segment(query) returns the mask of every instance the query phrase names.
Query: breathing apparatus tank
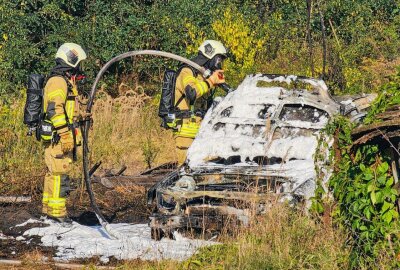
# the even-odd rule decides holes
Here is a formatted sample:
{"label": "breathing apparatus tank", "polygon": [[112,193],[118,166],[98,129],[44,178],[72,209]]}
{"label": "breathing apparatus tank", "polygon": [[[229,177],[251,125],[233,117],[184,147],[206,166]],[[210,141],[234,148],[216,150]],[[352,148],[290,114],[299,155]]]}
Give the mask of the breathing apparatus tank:
{"label": "breathing apparatus tank", "polygon": [[174,110],[175,100],[175,83],[177,75],[177,72],[173,70],[167,69],[164,73],[163,82],[160,101],[159,106],[159,110],[158,114],[162,121],[161,126],[165,128],[169,128],[168,124],[175,120]]}
{"label": "breathing apparatus tank", "polygon": [[45,78],[42,74],[31,74],[28,79],[27,88],[27,94],[25,106],[24,111],[24,123],[28,126],[29,130],[27,135],[32,136],[32,133],[35,132],[39,124],[42,110],[43,96],[43,90]]}

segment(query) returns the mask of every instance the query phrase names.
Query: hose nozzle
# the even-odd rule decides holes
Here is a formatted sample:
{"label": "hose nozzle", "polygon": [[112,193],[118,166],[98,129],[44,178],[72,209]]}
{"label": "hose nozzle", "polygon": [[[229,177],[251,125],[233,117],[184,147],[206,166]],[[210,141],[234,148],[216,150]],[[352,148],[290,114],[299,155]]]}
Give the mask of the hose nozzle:
{"label": "hose nozzle", "polygon": [[235,90],[228,85],[229,84],[223,83],[222,84],[218,84],[219,87],[223,89],[226,93],[229,93]]}

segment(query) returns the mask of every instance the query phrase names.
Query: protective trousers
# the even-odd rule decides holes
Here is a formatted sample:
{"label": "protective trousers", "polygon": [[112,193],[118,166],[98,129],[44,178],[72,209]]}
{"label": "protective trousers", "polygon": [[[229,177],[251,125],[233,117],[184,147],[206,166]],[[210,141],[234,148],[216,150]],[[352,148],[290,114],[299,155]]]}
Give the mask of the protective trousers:
{"label": "protective trousers", "polygon": [[192,138],[188,138],[177,135],[175,135],[174,138],[176,147],[176,151],[178,162],[179,165],[183,164],[186,158],[187,151],[194,139]]}
{"label": "protective trousers", "polygon": [[70,171],[72,161],[71,154],[65,154],[62,152],[60,143],[54,144],[47,143],[45,147],[45,162],[49,172],[45,175],[42,203],[43,201],[42,213],[58,218],[66,217],[66,197],[69,191],[69,177],[68,175]]}
{"label": "protective trousers", "polygon": [[183,164],[186,158],[187,151],[190,146],[192,143],[199,129],[201,121],[201,117],[197,117],[194,119],[183,119],[182,122],[182,126],[180,127],[178,131],[174,132],[174,138],[176,147],[176,151],[179,165]]}

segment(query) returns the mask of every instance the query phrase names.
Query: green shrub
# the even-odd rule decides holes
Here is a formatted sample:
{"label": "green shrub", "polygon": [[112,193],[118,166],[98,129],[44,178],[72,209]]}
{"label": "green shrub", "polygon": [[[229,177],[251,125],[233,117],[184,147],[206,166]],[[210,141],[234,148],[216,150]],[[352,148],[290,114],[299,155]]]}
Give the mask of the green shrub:
{"label": "green shrub", "polygon": [[[216,38],[222,40],[232,47],[232,78],[227,77],[235,84],[240,81],[239,77],[249,72],[261,71],[271,73],[296,73],[300,75],[310,75],[307,43],[305,42],[307,23],[306,1],[300,0],[290,1],[286,0],[228,1],[184,1],[172,0],[167,2],[159,0],[139,1],[125,1],[127,0],[85,2],[80,0],[66,1],[57,1],[11,0],[0,3],[0,94],[16,93],[17,86],[23,84],[30,73],[47,73],[53,64],[53,59],[57,48],[66,41],[79,43],[89,52],[89,58],[86,64],[87,73],[92,80],[101,66],[116,55],[130,50],[147,49],[158,49],[192,57],[200,41],[206,38]],[[332,85],[340,88],[335,90],[344,93],[349,92],[369,91],[375,87],[371,74],[363,69],[364,59],[383,59],[390,62],[399,56],[400,40],[398,30],[400,26],[400,13],[399,4],[390,0],[365,0],[359,1],[335,0],[333,1],[314,1],[313,12],[311,20],[311,31],[314,44],[314,60],[316,76],[320,76],[322,71],[322,37],[319,10],[324,14],[328,48],[328,79]],[[106,81],[116,86],[120,75],[136,73],[136,78],[146,82],[159,76],[159,68],[176,64],[166,59],[144,57],[132,60],[127,60],[114,65],[106,77]],[[225,32],[223,26],[237,26],[236,30],[228,27]],[[242,39],[239,32],[243,33]]]}
{"label": "green shrub", "polygon": [[[400,252],[400,246],[398,236],[399,226],[398,191],[394,182],[391,152],[383,149],[382,144],[366,144],[354,147],[351,135],[354,126],[347,118],[339,117],[327,127],[327,134],[336,135],[337,146],[335,158],[339,158],[335,162],[333,175],[329,181],[329,186],[337,203],[334,215],[337,221],[347,230],[350,244],[352,248],[350,256],[351,268],[355,269],[360,267],[381,269],[383,261],[389,267],[399,267],[399,262],[394,256]],[[398,76],[393,76],[391,81],[382,87],[382,92],[372,105],[370,110],[364,121],[365,125],[375,121],[376,114],[383,112],[392,105],[400,105],[399,93],[400,84]]]}

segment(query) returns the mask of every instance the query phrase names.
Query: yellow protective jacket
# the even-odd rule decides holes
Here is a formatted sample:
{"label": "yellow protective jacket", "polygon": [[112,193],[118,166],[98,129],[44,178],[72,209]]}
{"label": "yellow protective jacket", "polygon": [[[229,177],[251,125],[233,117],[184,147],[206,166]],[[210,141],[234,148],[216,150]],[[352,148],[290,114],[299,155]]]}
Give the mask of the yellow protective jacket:
{"label": "yellow protective jacket", "polygon": [[[72,86],[70,91],[68,91],[68,84],[65,78],[58,76],[54,76],[49,79],[46,84],[44,89],[43,108],[46,115],[46,119],[51,122],[56,132],[59,134],[66,132],[70,129],[71,126],[79,120],[79,103],[77,89],[75,84],[71,84]],[[77,138],[77,143],[79,144],[81,136],[77,127],[74,131]],[[50,138],[42,138],[45,140]]]}
{"label": "yellow protective jacket", "polygon": [[[207,109],[207,99],[210,93],[210,89],[209,85],[202,76],[201,74],[195,75],[192,70],[192,69],[188,67],[183,67],[177,77],[175,89],[175,105],[180,99],[181,101],[177,107],[182,111],[189,111],[190,109],[189,100],[186,98],[181,99],[182,96],[185,95],[185,90],[186,86],[190,85],[196,92],[196,100],[195,104],[194,111],[201,110],[205,112]],[[198,132],[201,122],[202,118],[198,116],[190,118],[178,119],[177,118],[178,128],[175,132],[174,130],[174,135],[177,136],[189,138],[194,138]]]}

